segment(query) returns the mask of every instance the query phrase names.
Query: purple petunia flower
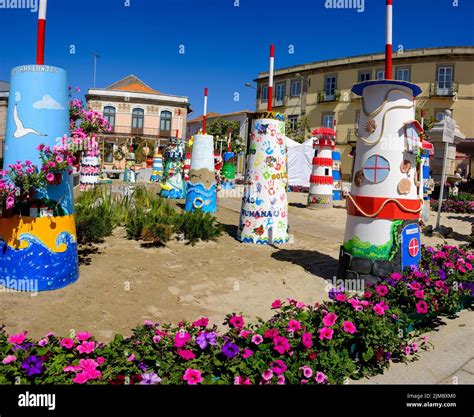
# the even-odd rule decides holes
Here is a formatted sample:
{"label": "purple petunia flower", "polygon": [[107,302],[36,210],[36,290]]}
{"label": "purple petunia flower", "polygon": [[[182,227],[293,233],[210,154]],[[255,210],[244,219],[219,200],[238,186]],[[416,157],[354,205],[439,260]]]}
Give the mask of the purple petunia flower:
{"label": "purple petunia flower", "polygon": [[138,368],[140,369],[144,372],[148,371],[147,370],[147,367],[145,363],[141,362],[138,364]]}
{"label": "purple petunia flower", "polygon": [[229,359],[230,359],[234,357],[239,353],[239,350],[238,346],[231,342],[228,342],[224,344],[222,348],[222,353]]}
{"label": "purple petunia flower", "polygon": [[34,355],[31,355],[22,363],[21,368],[25,370],[28,376],[32,376],[36,374],[41,374],[43,371],[43,361],[41,358]]}
{"label": "purple petunia flower", "polygon": [[141,385],[154,385],[160,383],[162,380],[156,373],[152,372],[148,373],[146,373],[141,375],[142,378],[140,382],[138,383]]}
{"label": "purple petunia flower", "polygon": [[196,342],[203,351],[208,345],[212,345],[213,346],[217,344],[216,338],[217,336],[215,332],[206,332],[204,333],[200,333],[202,334],[197,337],[196,338]]}

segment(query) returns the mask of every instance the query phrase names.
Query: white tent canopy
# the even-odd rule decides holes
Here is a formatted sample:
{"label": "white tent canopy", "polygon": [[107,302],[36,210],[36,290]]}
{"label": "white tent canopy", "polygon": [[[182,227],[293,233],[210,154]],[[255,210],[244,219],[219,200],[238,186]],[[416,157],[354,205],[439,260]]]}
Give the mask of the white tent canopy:
{"label": "white tent canopy", "polygon": [[287,137],[286,138],[288,156],[288,168],[289,186],[298,186],[309,187],[309,182],[312,171],[312,160],[314,155],[313,142],[313,137],[303,143],[299,143]]}

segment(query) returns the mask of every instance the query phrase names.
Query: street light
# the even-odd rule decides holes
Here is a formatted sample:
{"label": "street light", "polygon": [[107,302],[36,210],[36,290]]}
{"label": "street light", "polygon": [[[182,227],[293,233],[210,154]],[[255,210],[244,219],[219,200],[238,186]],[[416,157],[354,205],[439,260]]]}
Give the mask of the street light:
{"label": "street light", "polygon": [[251,88],[256,89],[255,85],[254,87],[250,82],[248,82],[244,84],[246,86],[244,87],[248,87]]}

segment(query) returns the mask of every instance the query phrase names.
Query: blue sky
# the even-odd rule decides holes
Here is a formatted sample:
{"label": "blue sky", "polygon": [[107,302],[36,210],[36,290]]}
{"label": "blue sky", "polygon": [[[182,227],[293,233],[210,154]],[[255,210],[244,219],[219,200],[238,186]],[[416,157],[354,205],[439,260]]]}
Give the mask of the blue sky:
{"label": "blue sky", "polygon": [[[202,113],[202,91],[205,86],[209,86],[209,99],[208,110],[221,113],[255,108],[255,90],[244,87],[244,83],[251,81],[268,68],[268,45],[273,42],[276,46],[276,68],[320,60],[383,51],[385,42],[385,0],[365,0],[363,13],[353,9],[325,9],[326,0],[240,0],[235,8],[236,0],[130,0],[130,5],[126,7],[127,0],[49,0],[47,28],[46,63],[66,68],[71,86],[79,86],[84,94],[92,84],[93,63],[90,51],[98,52],[102,57],[98,60],[97,87],[103,87],[131,73],[138,76],[155,89],[166,93],[189,96],[194,111],[192,118]],[[474,45],[474,0],[457,0],[458,6],[454,7],[455,0],[394,0],[394,46],[401,45],[406,49],[441,46]],[[9,0],[0,0],[0,25],[4,36],[0,48],[0,80],[8,80],[11,68],[18,65],[34,63],[36,44],[36,14],[24,9],[2,9],[1,5]],[[233,100],[235,92],[240,93],[240,101]],[[288,54],[290,44],[294,46],[294,54]],[[70,53],[70,45],[75,45],[75,54]],[[184,45],[185,53],[179,54],[180,45]]]}

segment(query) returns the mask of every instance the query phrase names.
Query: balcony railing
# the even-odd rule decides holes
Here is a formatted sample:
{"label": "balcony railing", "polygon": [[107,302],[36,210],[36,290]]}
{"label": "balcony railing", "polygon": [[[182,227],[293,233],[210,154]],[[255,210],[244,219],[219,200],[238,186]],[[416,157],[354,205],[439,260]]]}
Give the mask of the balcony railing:
{"label": "balcony railing", "polygon": [[459,83],[455,82],[450,82],[448,83],[444,82],[442,83],[438,82],[436,83],[430,83],[429,93],[430,97],[454,97],[458,93],[459,87]]}
{"label": "balcony railing", "polygon": [[[273,100],[273,107],[281,107],[286,105],[288,98],[287,96],[286,96],[282,98],[278,98],[274,97]],[[261,104],[266,103],[269,101],[266,99],[261,99]]]}
{"label": "balcony railing", "polygon": [[[116,125],[116,127],[115,125],[110,133],[122,134],[129,135],[134,135],[153,136],[157,137],[160,136],[160,130],[157,128],[146,128],[148,127],[140,128],[134,128],[130,126],[124,126]],[[161,133],[165,133],[167,132],[163,132]],[[168,135],[169,137],[169,133],[168,131]]]}
{"label": "balcony railing", "polygon": [[327,102],[335,102],[339,101],[341,95],[340,90],[321,90],[323,91],[318,91],[317,100],[318,103]]}

